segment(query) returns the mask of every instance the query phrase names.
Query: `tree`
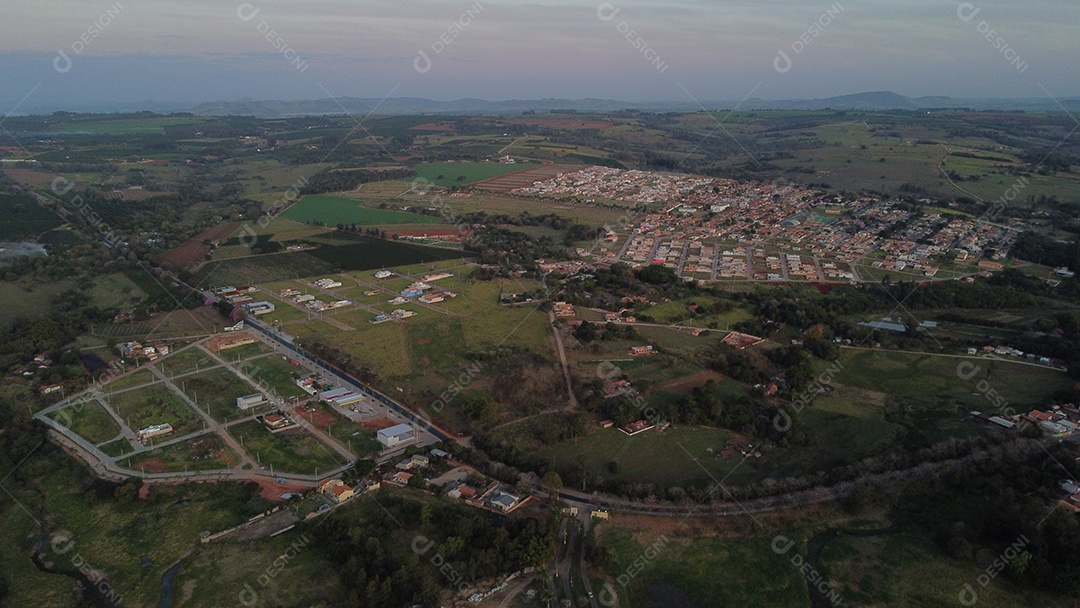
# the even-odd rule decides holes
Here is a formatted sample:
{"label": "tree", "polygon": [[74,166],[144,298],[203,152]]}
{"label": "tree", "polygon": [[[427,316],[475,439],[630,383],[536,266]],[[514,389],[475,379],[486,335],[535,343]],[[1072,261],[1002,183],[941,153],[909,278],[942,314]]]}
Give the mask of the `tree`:
{"label": "tree", "polygon": [[553,470],[550,470],[545,473],[541,481],[542,485],[556,494],[563,486],[563,482],[559,473]]}

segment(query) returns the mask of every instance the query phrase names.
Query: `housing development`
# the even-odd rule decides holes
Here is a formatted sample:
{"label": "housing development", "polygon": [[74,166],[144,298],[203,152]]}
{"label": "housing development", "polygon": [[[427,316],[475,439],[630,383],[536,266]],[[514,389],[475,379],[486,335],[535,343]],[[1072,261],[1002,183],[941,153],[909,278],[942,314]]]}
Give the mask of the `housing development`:
{"label": "housing development", "polygon": [[[907,606],[1074,607],[1080,594],[1080,154],[1070,98],[1059,105],[868,94],[816,101],[679,104],[552,100],[438,102],[411,98],[405,85],[384,99],[213,102],[182,112],[12,114],[0,120],[0,537],[0,606],[9,607],[578,608]],[[453,63],[519,7],[443,4],[424,20],[451,19],[408,68],[412,76],[445,85],[462,77]],[[611,38],[637,59],[649,25],[642,6],[567,7],[559,9],[600,23],[590,45]],[[283,3],[222,9],[252,39],[295,53]],[[852,7],[791,61],[794,72],[824,58],[812,54],[874,7]],[[373,26],[401,43],[412,63],[410,31],[380,17]],[[158,32],[161,50],[212,34]],[[698,5],[653,7],[691,24]],[[575,22],[544,43],[548,53],[588,22]],[[376,35],[341,15],[357,46]],[[321,2],[303,24],[338,10]],[[301,78],[325,74],[320,54]],[[404,10],[356,5],[357,15]],[[366,58],[358,74],[393,60]],[[97,60],[77,52],[72,71]],[[1005,19],[988,5],[979,19]]]}

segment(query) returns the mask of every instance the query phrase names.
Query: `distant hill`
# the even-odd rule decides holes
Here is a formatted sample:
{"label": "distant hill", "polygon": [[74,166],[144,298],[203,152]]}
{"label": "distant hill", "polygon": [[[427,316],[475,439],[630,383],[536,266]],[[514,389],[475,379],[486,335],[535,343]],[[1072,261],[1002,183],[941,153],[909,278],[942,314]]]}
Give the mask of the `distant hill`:
{"label": "distant hill", "polygon": [[[342,97],[337,99],[283,100],[259,100],[247,99],[189,104],[149,101],[134,103],[98,104],[69,107],[44,106],[28,108],[23,112],[40,113],[60,111],[109,113],[147,111],[160,113],[187,112],[205,116],[241,115],[268,118],[302,115],[367,115],[371,113],[386,115],[511,115],[529,111],[548,112],[555,110],[569,110],[584,113],[630,110],[660,112],[691,112],[700,110],[700,106],[691,99],[645,103],[593,98],[579,99],[552,98],[538,99],[519,99],[495,101],[472,98],[442,101],[413,97],[380,99],[374,98]],[[937,109],[970,109],[976,111],[1003,111],[1058,112],[1064,107],[1070,112],[1080,112],[1080,97],[1060,99],[1061,104],[1048,97],[1023,99],[975,99],[934,96],[912,98],[889,91],[874,91],[816,99],[768,100],[753,98],[740,102],[725,100],[702,102],[707,109],[722,110],[737,107],[743,110],[834,110],[867,111]]]}

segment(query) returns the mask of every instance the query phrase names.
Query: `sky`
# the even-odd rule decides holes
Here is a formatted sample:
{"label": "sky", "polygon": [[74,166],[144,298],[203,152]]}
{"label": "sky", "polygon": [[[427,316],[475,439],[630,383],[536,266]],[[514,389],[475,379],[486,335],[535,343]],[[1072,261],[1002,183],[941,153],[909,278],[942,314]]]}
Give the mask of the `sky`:
{"label": "sky", "polygon": [[720,0],[615,0],[610,2],[483,0],[54,0],[8,1],[0,25],[0,113],[145,101],[192,103],[221,100],[421,97],[439,100],[480,99],[599,98],[633,101],[737,101],[748,98],[801,100],[885,89],[913,97],[933,95],[974,98],[1038,98],[1080,96],[1080,3],[1076,0]]}

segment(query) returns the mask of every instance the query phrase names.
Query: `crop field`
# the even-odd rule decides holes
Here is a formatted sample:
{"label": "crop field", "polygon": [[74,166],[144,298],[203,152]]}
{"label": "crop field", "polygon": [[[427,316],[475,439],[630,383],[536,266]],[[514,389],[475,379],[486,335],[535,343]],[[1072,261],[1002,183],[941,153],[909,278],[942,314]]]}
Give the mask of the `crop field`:
{"label": "crop field", "polygon": [[202,421],[194,411],[177,395],[165,388],[158,386],[135,391],[128,391],[109,398],[109,402],[120,417],[128,423],[129,428],[136,431],[154,424],[171,424],[174,430],[173,436],[180,436],[195,430],[201,426]]}
{"label": "crop field", "polygon": [[580,170],[582,166],[570,165],[559,165],[549,164],[535,167],[526,167],[513,172],[485,179],[475,184],[475,187],[496,192],[508,192],[518,188],[528,186],[536,182],[549,179],[559,174]]}
{"label": "crop field", "polygon": [[269,283],[330,274],[342,271],[371,270],[402,264],[413,264],[459,259],[469,255],[459,250],[426,246],[348,235],[331,233],[311,238],[322,246],[310,251],[281,253],[212,261],[203,265],[194,273],[200,287],[218,287],[228,285]]}
{"label": "crop field", "polygon": [[460,186],[529,168],[529,165],[515,164],[506,164],[490,162],[454,162],[452,163],[423,163],[414,167],[417,175],[438,186]]}
{"label": "crop field", "polygon": [[75,433],[94,444],[99,444],[113,439],[120,433],[120,429],[116,422],[102,406],[96,401],[90,401],[85,403],[69,406],[50,415],[50,417],[66,425]]}
{"label": "crop field", "polygon": [[326,471],[345,463],[342,457],[315,437],[300,428],[274,434],[268,432],[263,424],[257,421],[251,421],[230,426],[228,432],[243,444],[248,454],[269,469],[271,464],[276,471],[306,474],[314,474],[318,471]]}
{"label": "crop field", "polygon": [[25,195],[8,194],[0,193],[0,241],[8,241],[24,239],[32,239],[41,234],[58,227],[64,223],[57,214],[39,205],[33,197]]}
{"label": "crop field", "polygon": [[404,212],[378,209],[362,206],[362,202],[355,199],[325,195],[310,195],[304,197],[281,214],[282,218],[304,223],[319,221],[329,226],[340,224],[355,224],[359,226],[365,226],[389,224],[442,224],[441,218]]}
{"label": "crop field", "polygon": [[178,382],[184,392],[201,408],[217,421],[222,422],[230,419],[234,420],[251,412],[243,412],[238,409],[236,403],[237,398],[255,393],[256,389],[224,367],[186,377]]}

